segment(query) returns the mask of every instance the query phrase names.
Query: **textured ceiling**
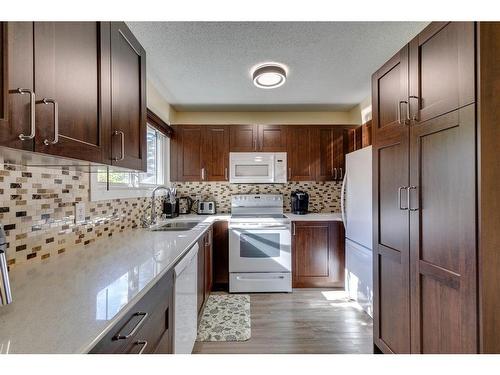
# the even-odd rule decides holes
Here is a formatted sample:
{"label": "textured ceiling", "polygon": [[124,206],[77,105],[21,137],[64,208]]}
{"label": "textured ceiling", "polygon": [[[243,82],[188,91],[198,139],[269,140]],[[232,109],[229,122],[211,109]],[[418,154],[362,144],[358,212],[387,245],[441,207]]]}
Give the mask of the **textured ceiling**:
{"label": "textured ceiling", "polygon": [[[178,110],[191,111],[207,110],[212,111],[243,110],[270,111],[347,110],[360,102],[370,94],[371,74],[407,42],[427,25],[422,22],[127,22],[130,28],[147,51],[148,74],[170,104]],[[287,82],[281,87],[271,90],[257,89],[252,82],[249,72],[254,65],[268,61],[276,61],[286,64],[289,69]]]}

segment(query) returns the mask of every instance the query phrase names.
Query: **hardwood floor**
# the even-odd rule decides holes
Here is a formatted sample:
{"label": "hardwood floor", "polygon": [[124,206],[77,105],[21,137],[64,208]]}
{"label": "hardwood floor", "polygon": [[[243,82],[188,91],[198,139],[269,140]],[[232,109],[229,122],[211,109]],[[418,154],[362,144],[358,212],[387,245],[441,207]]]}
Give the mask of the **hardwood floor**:
{"label": "hardwood floor", "polygon": [[372,328],[372,319],[364,312],[357,308],[356,304],[347,300],[343,290],[325,289],[294,289],[293,293],[273,293],[251,294],[251,323],[252,335],[251,339],[245,342],[196,342],[192,353],[209,354],[242,354],[246,353],[259,354],[327,354],[373,353]]}

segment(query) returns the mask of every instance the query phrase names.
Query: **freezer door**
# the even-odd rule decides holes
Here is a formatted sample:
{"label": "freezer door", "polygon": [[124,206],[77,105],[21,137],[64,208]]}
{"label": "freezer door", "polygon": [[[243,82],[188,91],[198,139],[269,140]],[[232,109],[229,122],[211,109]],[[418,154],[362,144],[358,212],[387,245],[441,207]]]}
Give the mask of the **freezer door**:
{"label": "freezer door", "polygon": [[373,317],[373,310],[372,306],[373,300],[372,259],[372,251],[346,239],[345,252],[346,250],[346,265],[345,282],[346,288],[349,298],[357,302],[366,313]]}

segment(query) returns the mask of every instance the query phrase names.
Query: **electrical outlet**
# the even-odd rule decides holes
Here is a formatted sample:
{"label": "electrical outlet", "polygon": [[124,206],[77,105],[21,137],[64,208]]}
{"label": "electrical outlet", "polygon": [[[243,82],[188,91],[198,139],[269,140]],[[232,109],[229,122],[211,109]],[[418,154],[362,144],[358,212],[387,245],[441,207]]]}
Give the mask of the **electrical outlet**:
{"label": "electrical outlet", "polygon": [[85,221],[85,203],[81,202],[75,204],[75,223],[77,224],[81,223]]}

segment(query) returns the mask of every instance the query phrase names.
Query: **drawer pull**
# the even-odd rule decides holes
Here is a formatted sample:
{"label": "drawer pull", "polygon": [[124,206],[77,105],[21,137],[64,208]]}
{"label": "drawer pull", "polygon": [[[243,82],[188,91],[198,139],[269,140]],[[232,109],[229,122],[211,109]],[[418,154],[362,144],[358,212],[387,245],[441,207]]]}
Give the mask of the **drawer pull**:
{"label": "drawer pull", "polygon": [[125,325],[126,326],[133,318],[138,316],[142,316],[142,317],[135,326],[132,330],[131,332],[126,335],[124,335],[120,334],[120,332],[113,337],[113,340],[118,340],[127,339],[134,335],[140,327],[145,321],[148,315],[148,313],[144,312],[136,312],[136,313],[132,315]]}
{"label": "drawer pull", "polygon": [[148,344],[149,343],[145,340],[137,340],[139,341],[135,342],[135,345],[138,346],[142,345],[142,346],[141,350],[137,353],[138,355],[143,354]]}

